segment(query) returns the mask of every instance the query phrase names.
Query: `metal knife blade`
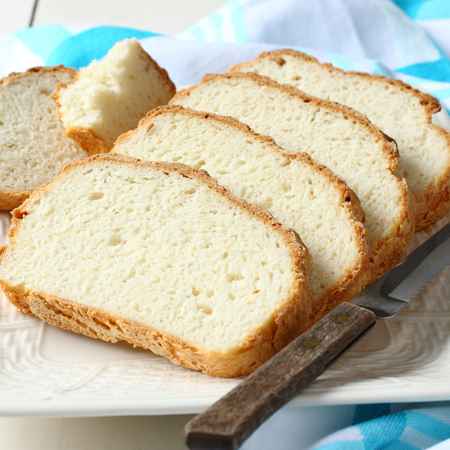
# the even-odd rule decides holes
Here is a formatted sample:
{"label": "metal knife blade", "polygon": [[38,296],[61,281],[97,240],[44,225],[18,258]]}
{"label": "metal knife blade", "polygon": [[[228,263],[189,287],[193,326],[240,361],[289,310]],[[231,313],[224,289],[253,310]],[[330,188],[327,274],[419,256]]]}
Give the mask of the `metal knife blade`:
{"label": "metal knife blade", "polygon": [[421,245],[409,255],[403,263],[392,270],[375,283],[367,288],[365,292],[353,300],[354,303],[372,310],[380,318],[386,318],[394,315],[411,300],[415,298],[424,286],[441,272],[445,267],[450,266],[450,224],[448,224]]}

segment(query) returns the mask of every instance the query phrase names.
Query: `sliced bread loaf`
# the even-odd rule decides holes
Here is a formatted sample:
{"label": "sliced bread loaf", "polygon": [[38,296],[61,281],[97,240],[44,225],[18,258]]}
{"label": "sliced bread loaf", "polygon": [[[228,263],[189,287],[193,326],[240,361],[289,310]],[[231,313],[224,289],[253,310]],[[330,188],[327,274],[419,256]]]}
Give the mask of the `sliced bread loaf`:
{"label": "sliced bread loaf", "polygon": [[123,135],[116,142],[113,152],[142,159],[184,163],[205,170],[233,193],[247,201],[265,208],[280,222],[297,232],[305,243],[312,257],[311,286],[314,317],[319,317],[341,300],[360,290],[367,268],[367,251],[364,236],[364,229],[360,221],[362,213],[352,192],[327,169],[316,164],[306,155],[291,155],[284,152],[269,138],[257,135],[246,126],[232,119],[172,106],[159,108],[151,112],[141,121],[138,128]]}
{"label": "sliced bread loaf", "polygon": [[309,94],[341,103],[349,106],[367,115],[372,122],[397,142],[400,155],[400,164],[402,171],[415,198],[415,213],[416,229],[420,230],[434,223],[450,210],[450,133],[432,123],[432,115],[441,109],[439,102],[431,96],[421,92],[400,81],[364,73],[346,72],[329,64],[322,64],[316,59],[306,54],[290,50],[283,50],[261,54],[256,60],[236,66],[231,70],[245,72],[252,72],[267,76],[279,82],[289,84]]}
{"label": "sliced bread loaf", "polygon": [[207,76],[200,84],[177,94],[171,102],[204,111],[233,116],[251,126],[256,132],[270,136],[284,149],[292,154],[304,150],[315,160],[329,168],[346,182],[359,198],[365,214],[365,222],[370,249],[370,260],[371,264],[368,282],[375,279],[402,259],[413,232],[413,226],[406,183],[396,172],[398,159],[394,144],[361,115],[343,106],[307,96],[295,89],[256,75],[235,73],[235,74]]}
{"label": "sliced bread loaf", "polygon": [[179,165],[159,163],[143,163],[118,157],[97,156],[70,165],[47,186],[34,192],[27,201],[14,211],[8,246],[0,255],[0,285],[11,301],[23,312],[33,314],[51,324],[80,334],[110,342],[124,341],[166,357],[178,364],[213,375],[230,377],[247,374],[278,351],[310,323],[310,303],[305,276],[308,262],[307,252],[295,233],[286,229],[264,211],[233,196],[204,173]]}
{"label": "sliced bread loaf", "polygon": [[143,49],[136,40],[125,40],[116,44],[102,60],[92,62],[89,66],[80,70],[75,81],[61,88],[57,95],[61,117],[68,136],[75,140],[86,150],[92,152],[100,152],[109,151],[118,135],[136,126],[140,118],[148,111],[157,106],[166,104],[175,93],[175,88],[168,75]]}
{"label": "sliced bread loaf", "polygon": [[75,72],[62,66],[50,68],[34,68],[22,73],[14,73],[0,81],[0,209],[8,210],[17,206],[38,186],[49,181],[67,162],[85,157],[87,153],[76,143],[66,137],[52,95],[59,82],[69,82],[74,78]]}

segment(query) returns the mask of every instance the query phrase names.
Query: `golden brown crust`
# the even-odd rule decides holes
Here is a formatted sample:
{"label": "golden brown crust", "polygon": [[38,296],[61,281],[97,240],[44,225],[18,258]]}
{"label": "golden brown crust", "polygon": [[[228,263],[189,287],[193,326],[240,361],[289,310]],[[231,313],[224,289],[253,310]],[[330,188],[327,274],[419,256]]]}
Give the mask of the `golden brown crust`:
{"label": "golden brown crust", "polygon": [[5,192],[0,192],[0,210],[10,211],[20,205],[30,194],[30,192],[9,192],[3,191]]}
{"label": "golden brown crust", "polygon": [[39,66],[31,68],[23,72],[12,72],[7,76],[1,79],[0,80],[0,87],[8,85],[21,79],[33,74],[40,73],[45,73],[64,72],[74,77],[76,75],[76,71],[70,68],[60,65],[56,66],[48,67],[43,67]]}
{"label": "golden brown crust", "polygon": [[[108,143],[102,138],[96,134],[94,130],[86,128],[76,127],[70,127],[65,130],[66,135],[77,143],[90,155],[94,155],[100,153],[107,153],[114,147]],[[164,84],[170,98],[174,96],[176,92],[176,87],[169,77],[168,72],[157,63],[142,47],[138,42],[139,50],[142,58],[148,65],[157,71],[163,84]],[[68,85],[61,82],[55,93],[54,98],[58,107],[58,112],[62,121],[60,97],[61,93]],[[75,82],[79,76],[78,72],[71,83]]]}
{"label": "golden brown crust", "polygon": [[294,276],[293,281],[288,297],[273,314],[270,320],[263,324],[238,347],[226,353],[213,352],[202,349],[168,334],[159,332],[151,327],[118,317],[96,308],[89,307],[45,293],[32,291],[23,285],[13,286],[4,280],[0,280],[0,285],[8,297],[22,312],[33,314],[53,325],[84,335],[109,342],[125,341],[134,346],[150,350],[169,359],[177,364],[215,376],[232,377],[248,374],[288,343],[310,325],[311,317],[307,277],[309,257],[306,249],[294,232],[285,228],[266,212],[237,198],[202,171],[198,171],[183,165],[155,162],[143,162],[135,159],[110,155],[99,155],[69,164],[50,184],[33,192],[28,200],[13,212],[12,224],[9,233],[9,245],[7,250],[0,254],[0,262],[9,249],[13,247],[18,235],[22,218],[29,213],[28,208],[56,185],[69,172],[80,166],[106,162],[161,171],[166,173],[176,172],[187,178],[196,178],[236,207],[240,208],[281,235],[289,250],[292,259]]}
{"label": "golden brown crust", "polygon": [[214,376],[223,377],[238,377],[246,375],[255,369],[290,341],[295,336],[291,336],[285,331],[292,328],[292,324],[286,323],[285,319],[289,320],[298,313],[294,310],[284,311],[280,319],[275,315],[273,322],[261,328],[258,333],[248,339],[246,345],[226,354],[214,352],[205,352],[175,337],[158,331],[150,327],[116,316],[95,308],[88,307],[46,294],[16,288],[0,280],[0,285],[10,301],[21,311],[35,316],[54,326],[92,338],[114,343],[125,342],[133,346],[151,351],[158,355],[166,357],[176,364]]}
{"label": "golden brown crust", "polygon": [[[436,180],[434,184],[429,186],[425,192],[420,194],[416,193],[414,197],[416,209],[416,231],[421,231],[425,230],[436,223],[440,219],[447,215],[450,210],[450,164],[439,180]],[[447,147],[450,153],[450,133],[436,125],[432,124],[431,126],[436,129],[446,139],[448,143]]]}
{"label": "golden brown crust", "polygon": [[[401,212],[397,223],[393,225],[390,235],[376,244],[370,251],[369,272],[364,283],[366,285],[380,277],[384,273],[401,262],[405,255],[410,241],[414,233],[414,222],[407,184],[404,179],[397,174],[399,159],[397,148],[395,142],[379,130],[364,116],[348,107],[307,95],[294,87],[280,84],[269,78],[251,73],[244,73],[234,72],[229,74],[213,75],[207,75],[203,78],[202,83],[226,79],[238,79],[251,80],[264,87],[270,87],[287,94],[304,102],[312,103],[329,111],[341,113],[346,120],[351,120],[363,127],[370,133],[378,144],[388,163],[388,169],[396,180],[401,196],[401,201],[399,205]],[[170,103],[176,103],[177,99],[187,96],[198,86],[193,86],[177,93]],[[360,291],[356,290],[354,294]]]}
{"label": "golden brown crust", "polygon": [[[251,67],[254,61],[265,59],[279,60],[278,64],[284,64],[283,55],[288,55],[320,66],[326,69],[330,74],[337,73],[367,79],[371,81],[390,85],[419,99],[428,126],[438,132],[447,142],[448,151],[450,154],[450,133],[446,130],[432,123],[432,116],[441,110],[441,106],[438,100],[432,96],[416,89],[404,82],[400,80],[391,79],[380,75],[374,75],[366,73],[353,71],[346,71],[334,66],[329,63],[322,63],[317,59],[307,54],[290,49],[282,49],[269,52],[263,52],[253,61],[243,63],[233,66],[230,70],[234,72],[239,71],[246,67]],[[424,230],[435,223],[449,212],[450,208],[450,165],[439,179],[429,186],[425,192],[414,193],[415,217],[415,227],[416,231]]]}
{"label": "golden brown crust", "polygon": [[280,59],[279,64],[283,64],[286,62],[282,60],[283,55],[287,55],[304,60],[308,62],[316,64],[326,68],[329,73],[337,72],[342,74],[353,75],[375,81],[380,81],[391,85],[397,87],[401,90],[409,93],[417,97],[421,100],[421,104],[431,111],[431,113],[439,112],[441,108],[439,101],[431,95],[422,92],[414,88],[403,81],[389,78],[381,75],[376,75],[363,72],[353,71],[347,71],[337,67],[329,63],[321,63],[317,58],[302,52],[291,49],[281,49],[267,52],[263,52],[256,58],[252,61],[242,63],[235,65],[230,68],[230,72],[239,72],[243,68],[252,66],[254,62],[264,59]]}
{"label": "golden brown crust", "polygon": [[[365,230],[362,224],[364,220],[364,214],[358,199],[351,189],[330,170],[316,162],[306,153],[290,153],[285,151],[275,143],[272,138],[255,133],[249,126],[231,117],[196,111],[177,105],[170,105],[157,108],[149,112],[139,123],[138,128],[150,128],[155,117],[167,113],[178,113],[216,121],[240,130],[253,139],[267,145],[272,151],[284,155],[287,159],[300,161],[326,176],[330,183],[335,185],[341,196],[341,201],[353,226],[359,249],[359,258],[354,267],[342,277],[335,287],[325,292],[320,299],[315,299],[313,310],[314,321],[318,319],[340,302],[348,299],[360,292],[367,284],[370,279],[368,264],[368,253]],[[116,144],[118,145],[128,139],[136,130],[132,130],[118,137]]]}
{"label": "golden brown crust", "polygon": [[96,134],[93,130],[85,128],[67,128],[65,131],[66,136],[74,141],[90,156],[100,153],[106,153],[110,151],[112,147],[107,144],[103,139],[96,135]]}
{"label": "golden brown crust", "polygon": [[[76,72],[72,69],[59,65],[60,66],[46,67],[34,67],[22,72],[12,72],[7,76],[0,80],[0,88],[4,87],[28,77],[29,75],[48,73],[59,73],[64,72],[73,77],[75,76]],[[0,210],[12,210],[18,206],[29,196],[30,192],[26,191],[19,192],[11,191],[0,192]]]}

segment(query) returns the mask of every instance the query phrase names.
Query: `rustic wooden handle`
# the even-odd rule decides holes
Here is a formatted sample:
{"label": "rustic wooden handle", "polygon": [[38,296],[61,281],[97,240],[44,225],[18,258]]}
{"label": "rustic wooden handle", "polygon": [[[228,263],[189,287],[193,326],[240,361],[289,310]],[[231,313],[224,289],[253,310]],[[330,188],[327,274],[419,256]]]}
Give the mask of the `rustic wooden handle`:
{"label": "rustic wooden handle", "polygon": [[349,303],[343,303],[326,315],[307,332],[297,338],[243,381],[235,388],[215,403],[203,413],[195,417],[187,424],[185,429],[187,446],[192,450],[235,450],[269,417],[302,390],[312,383],[336,357],[340,355],[349,345],[375,323],[376,317],[373,312]]}

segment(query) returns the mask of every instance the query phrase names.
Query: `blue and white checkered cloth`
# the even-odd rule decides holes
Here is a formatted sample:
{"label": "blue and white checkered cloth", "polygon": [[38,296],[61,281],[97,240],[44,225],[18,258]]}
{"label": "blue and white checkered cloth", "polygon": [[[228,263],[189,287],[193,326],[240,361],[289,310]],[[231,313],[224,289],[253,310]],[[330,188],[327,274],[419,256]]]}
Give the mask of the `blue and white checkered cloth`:
{"label": "blue and white checkered cloth", "polygon": [[[450,0],[230,0],[225,6],[174,38],[163,37],[148,31],[117,27],[101,27],[77,30],[56,25],[26,29],[0,39],[0,75],[38,65],[64,64],[76,68],[84,66],[93,59],[102,57],[115,42],[130,37],[140,39],[143,44],[169,72],[178,85],[194,83],[206,72],[218,72],[239,61],[253,57],[262,50],[283,47],[292,47],[304,50],[344,68],[386,74],[403,80],[437,97],[446,108],[450,111]],[[415,405],[415,409],[406,409],[408,405],[368,405],[355,407],[354,426],[340,431],[315,444],[313,450],[385,450],[450,449],[450,403],[437,405]]]}

